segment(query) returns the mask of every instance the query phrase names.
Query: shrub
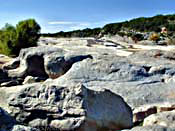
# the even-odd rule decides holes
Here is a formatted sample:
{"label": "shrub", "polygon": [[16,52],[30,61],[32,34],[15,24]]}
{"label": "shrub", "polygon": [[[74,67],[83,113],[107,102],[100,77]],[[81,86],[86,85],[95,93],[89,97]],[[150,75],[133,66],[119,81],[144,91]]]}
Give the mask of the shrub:
{"label": "shrub", "polygon": [[137,43],[139,41],[143,40],[144,38],[142,34],[134,34],[131,36],[132,40],[136,41],[134,42]]}
{"label": "shrub", "polygon": [[1,31],[0,29],[0,53],[7,55],[10,55],[11,54],[13,49],[12,50],[13,46],[12,48],[13,45],[16,41],[16,32],[15,27],[11,26],[13,25],[6,24],[4,28],[3,27]]}
{"label": "shrub", "polygon": [[8,55],[18,55],[20,50],[23,48],[27,48],[32,46],[36,46],[37,44],[37,42],[40,36],[39,34],[40,32],[40,27],[38,23],[33,19],[30,19],[19,22],[16,26],[16,28],[8,24],[4,25],[6,26],[0,30],[0,53],[2,53]]}
{"label": "shrub", "polygon": [[151,34],[149,39],[153,41],[158,42],[158,41],[160,38],[160,37],[157,33],[153,33]]}

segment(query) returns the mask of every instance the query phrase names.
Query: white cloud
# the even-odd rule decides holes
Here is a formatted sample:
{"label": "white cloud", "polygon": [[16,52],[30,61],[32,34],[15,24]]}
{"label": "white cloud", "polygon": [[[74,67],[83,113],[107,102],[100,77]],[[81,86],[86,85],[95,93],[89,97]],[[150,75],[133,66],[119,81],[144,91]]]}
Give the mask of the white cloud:
{"label": "white cloud", "polygon": [[80,30],[78,29],[82,30],[80,29],[91,28],[102,27],[107,23],[106,21],[96,22],[79,22],[73,21],[75,22],[71,21],[51,21],[46,24],[48,25],[45,25],[45,30],[44,28],[43,32],[54,32],[65,31]]}
{"label": "white cloud", "polygon": [[74,22],[62,21],[50,21],[52,22],[48,22],[48,24],[53,25],[71,25],[76,23]]}
{"label": "white cloud", "polygon": [[88,22],[78,22],[64,21],[52,21],[47,23],[50,25],[68,25],[81,26],[89,26],[92,24]]}

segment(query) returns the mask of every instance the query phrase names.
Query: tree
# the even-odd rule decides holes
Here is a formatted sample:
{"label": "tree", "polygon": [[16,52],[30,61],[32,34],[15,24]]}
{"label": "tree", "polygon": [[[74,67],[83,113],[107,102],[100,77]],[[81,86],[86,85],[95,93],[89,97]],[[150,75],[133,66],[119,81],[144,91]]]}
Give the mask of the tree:
{"label": "tree", "polygon": [[19,22],[16,26],[16,28],[13,26],[9,24],[6,24],[5,27],[0,30],[0,53],[2,53],[8,55],[18,55],[20,50],[23,48],[31,47],[32,46],[36,46],[37,44],[37,42],[40,36],[39,34],[40,32],[40,27],[38,23],[33,19],[29,19]]}
{"label": "tree", "polygon": [[4,28],[2,28],[2,30],[0,32],[0,52],[7,55],[10,55],[13,49],[12,50],[13,46],[12,48],[12,43],[15,43],[16,41],[16,32],[15,27],[9,24],[6,24]]}
{"label": "tree", "polygon": [[17,42],[15,44],[17,45],[15,45],[16,47],[14,51],[16,52],[14,53],[19,53],[20,49],[25,48],[31,47],[32,46],[36,46],[37,44],[37,42],[40,36],[39,33],[40,35],[40,29],[41,29],[38,23],[33,19],[27,19],[29,20],[25,20],[20,22],[16,25],[16,32]]}

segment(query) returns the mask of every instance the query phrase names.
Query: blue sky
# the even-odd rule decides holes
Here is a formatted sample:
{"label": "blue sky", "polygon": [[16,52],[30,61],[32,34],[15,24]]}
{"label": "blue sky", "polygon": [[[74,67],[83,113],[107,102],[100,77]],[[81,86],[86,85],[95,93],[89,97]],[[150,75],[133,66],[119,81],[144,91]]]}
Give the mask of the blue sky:
{"label": "blue sky", "polygon": [[49,32],[51,33],[61,31],[68,31],[78,29],[88,28],[101,27],[108,23],[129,20],[133,18],[144,16],[145,17],[153,16],[159,14],[171,14],[175,13],[175,0],[0,0],[0,28],[3,27],[5,23],[9,23],[15,25],[18,21],[23,20],[30,18],[35,18],[42,28],[41,32]]}

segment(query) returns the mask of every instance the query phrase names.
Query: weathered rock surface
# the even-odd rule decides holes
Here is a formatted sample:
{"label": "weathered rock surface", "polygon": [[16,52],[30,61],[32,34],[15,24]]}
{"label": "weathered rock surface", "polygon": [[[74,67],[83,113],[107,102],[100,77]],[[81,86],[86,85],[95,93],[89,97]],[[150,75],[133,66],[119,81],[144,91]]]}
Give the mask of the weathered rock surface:
{"label": "weathered rock surface", "polygon": [[69,54],[65,54],[65,56],[61,55],[56,52],[57,53],[53,53],[49,55],[45,56],[44,64],[45,66],[45,70],[49,77],[52,78],[57,78],[61,76],[67,72],[72,66],[75,63],[83,60],[88,58],[92,59],[92,56],[90,55],[79,55]]}
{"label": "weathered rock surface", "polygon": [[[114,108],[114,106],[118,107],[119,106],[114,104],[115,94],[119,95],[129,104],[133,111],[134,115],[134,122],[139,124],[147,117],[155,113],[174,110],[175,96],[175,54],[170,47],[135,45],[136,44],[131,45],[124,42],[119,42],[114,39],[107,40],[99,40],[91,39],[96,43],[91,44],[91,47],[87,46],[88,39],[80,39],[76,39],[60,40],[56,39],[43,41],[48,43],[46,44],[50,46],[41,46],[34,48],[30,48],[22,50],[18,58],[2,68],[8,72],[8,77],[12,77],[14,80],[19,77],[26,78],[25,85],[8,89],[4,88],[0,89],[0,104],[18,120],[21,123],[34,127],[40,126],[41,127],[47,126],[51,129],[75,129],[79,127],[83,130],[87,129],[92,130],[92,129],[97,130],[97,129],[92,126],[99,126],[98,130],[103,130],[107,126],[106,131],[110,129],[117,129],[117,121],[130,124],[121,129],[129,127],[133,124],[132,123],[124,120],[124,115],[118,115],[118,109]],[[169,127],[162,127],[155,125],[157,126],[141,127],[131,129],[146,130],[169,130]],[[46,79],[49,77],[57,80],[48,79],[44,84],[39,83],[29,84],[35,82],[35,78]],[[82,86],[74,86],[78,83],[82,83],[86,88]],[[77,95],[76,93],[79,88],[82,95]],[[115,119],[116,121],[110,126],[111,122],[106,122]],[[90,100],[91,106],[85,106]],[[130,122],[131,120],[132,115],[128,115]],[[106,47],[105,42],[109,42]],[[117,45],[120,49],[113,46]],[[122,120],[117,119],[121,116]],[[109,113],[103,110],[111,111]],[[27,77],[25,76],[32,76],[32,78]],[[96,106],[92,106],[94,102]],[[40,45],[44,45],[42,42]],[[90,99],[92,96],[93,100]]]}
{"label": "weathered rock surface", "polygon": [[[81,82],[85,84],[89,88],[94,89],[98,89],[99,87],[103,87],[110,90],[115,93],[120,95],[130,104],[132,108],[138,107],[145,104],[150,104],[162,102],[175,101],[174,96],[175,90],[174,86],[174,81],[164,82],[168,75],[171,79],[174,76],[175,70],[174,71],[175,62],[167,59],[162,56],[162,58],[157,58],[153,57],[160,51],[148,51],[146,52],[139,53],[126,57],[120,57],[113,55],[102,55],[96,56],[93,60],[87,59],[83,61],[74,64],[70,70],[64,75],[60,77],[59,82],[65,84],[66,81],[71,81],[76,83]],[[161,66],[162,68],[155,69],[154,71],[150,71],[150,69],[157,66]]]}
{"label": "weathered rock surface", "polygon": [[[39,47],[35,47],[24,49],[22,49],[20,53],[18,58],[11,62],[5,65],[4,66],[3,68],[8,71],[8,76],[11,77],[16,78],[20,77],[25,78],[23,77],[30,76],[44,78],[48,78],[48,77],[52,78],[56,78],[62,75],[68,71],[74,63],[82,60],[88,58],[92,58],[92,56],[90,55],[81,55],[77,54],[77,55],[66,53],[67,52],[62,49],[56,47],[40,46]],[[19,66],[17,66],[18,64],[16,63],[19,63]]]}
{"label": "weathered rock surface", "polygon": [[144,120],[143,126],[144,124],[144,126],[159,125],[172,128],[175,128],[175,111],[166,111],[168,112],[163,112],[151,115],[145,119]]}
{"label": "weathered rock surface", "polygon": [[133,112],[134,120],[133,118],[134,123],[143,122],[143,121],[147,116],[158,113],[163,112],[175,110],[175,103],[173,102],[160,102],[162,103],[157,103],[145,105],[143,105],[134,109]]}
{"label": "weathered rock surface", "polygon": [[[41,131],[41,130],[34,128],[21,125],[17,125],[13,126],[14,127],[10,130],[13,131]],[[45,130],[44,127],[43,130]]]}
{"label": "weathered rock surface", "polygon": [[175,131],[175,129],[167,127],[161,126],[144,126],[142,127],[141,125],[140,127],[136,127],[131,129],[132,130],[121,130],[124,131]]}
{"label": "weathered rock surface", "polygon": [[[66,130],[75,130],[73,129],[84,131],[111,130],[110,129],[116,130],[128,128],[132,126],[132,113],[131,109],[124,101],[120,96],[113,93],[108,90],[101,89],[100,91],[89,90],[81,84],[75,85],[73,83],[68,86],[64,87],[57,84],[57,80],[50,82],[46,82],[43,84],[35,84],[17,87],[5,88],[0,89],[0,93],[5,95],[0,97],[0,104],[7,108],[10,113],[16,120],[19,123],[38,128],[48,127],[49,129]],[[6,101],[1,101],[7,97],[10,98]]]}

